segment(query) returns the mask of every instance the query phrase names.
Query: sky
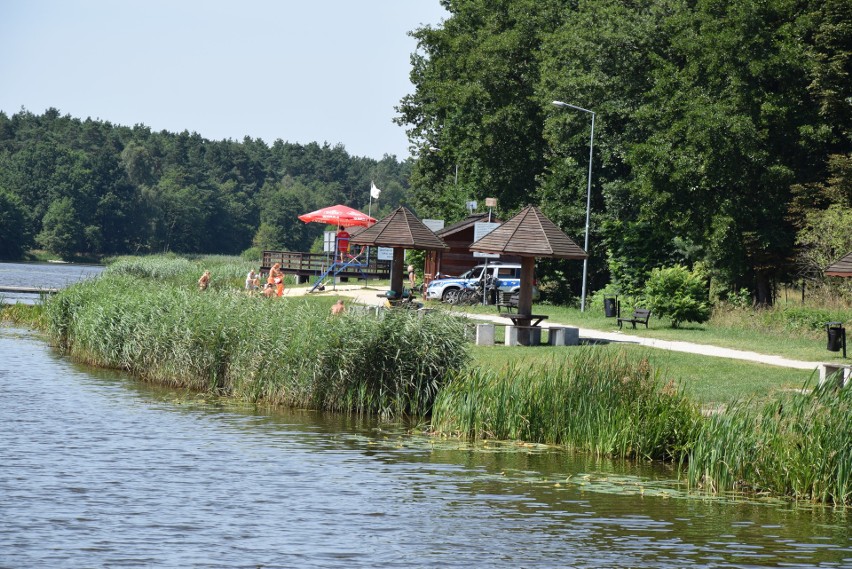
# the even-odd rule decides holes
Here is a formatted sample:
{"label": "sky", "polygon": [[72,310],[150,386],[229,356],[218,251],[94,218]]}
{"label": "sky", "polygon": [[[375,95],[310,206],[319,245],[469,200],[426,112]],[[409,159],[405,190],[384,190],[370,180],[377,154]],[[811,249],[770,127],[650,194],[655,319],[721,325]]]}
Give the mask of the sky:
{"label": "sky", "polygon": [[424,25],[439,26],[448,15],[437,0],[0,0],[0,110],[11,116],[23,108],[37,115],[51,107],[79,119],[93,118],[124,126],[145,125],[154,131],[195,132],[210,140],[260,138],[270,145],[277,139],[295,143],[342,144],[350,155],[381,159],[386,153],[402,160],[410,156],[404,127],[392,123],[400,99],[414,90],[409,80],[410,56],[416,49],[416,41],[406,33]]}

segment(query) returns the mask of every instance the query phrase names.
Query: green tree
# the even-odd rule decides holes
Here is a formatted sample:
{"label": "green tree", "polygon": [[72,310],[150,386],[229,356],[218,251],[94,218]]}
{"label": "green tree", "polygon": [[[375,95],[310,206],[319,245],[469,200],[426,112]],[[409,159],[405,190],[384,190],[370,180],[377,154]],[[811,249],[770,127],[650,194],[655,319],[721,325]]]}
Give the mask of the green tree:
{"label": "green tree", "polygon": [[539,74],[536,56],[543,35],[553,28],[561,9],[560,2],[532,0],[478,0],[465,2],[444,2],[452,15],[441,28],[423,27],[411,33],[418,43],[418,52],[413,55],[411,79],[417,91],[401,100],[397,122],[408,126],[409,138],[421,151],[411,179],[417,202],[423,215],[442,217],[452,222],[465,214],[464,203],[472,199],[482,202],[485,197],[497,197],[505,210],[511,211],[530,202],[536,185],[536,176],[543,170],[542,108],[534,93]]}
{"label": "green tree", "polygon": [[63,197],[50,204],[42,221],[42,230],[36,237],[37,242],[48,251],[58,254],[64,259],[69,258],[79,251],[84,239],[84,227],[78,217],[72,199],[68,197]]}
{"label": "green tree", "polygon": [[28,226],[23,204],[20,199],[0,187],[0,258],[7,259],[20,259],[32,240],[28,230]]}

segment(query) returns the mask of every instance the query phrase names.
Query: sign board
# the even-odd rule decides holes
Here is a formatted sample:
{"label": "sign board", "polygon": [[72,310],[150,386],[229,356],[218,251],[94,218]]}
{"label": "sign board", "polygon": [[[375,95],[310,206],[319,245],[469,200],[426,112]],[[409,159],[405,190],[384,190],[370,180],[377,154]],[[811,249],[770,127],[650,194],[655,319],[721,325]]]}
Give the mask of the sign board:
{"label": "sign board", "polygon": [[334,253],[336,248],[336,231],[325,231],[323,235],[323,252],[328,253]]}
{"label": "sign board", "polygon": [[377,247],[377,260],[392,261],[393,259],[393,248],[389,247]]}
{"label": "sign board", "polygon": [[432,232],[436,232],[444,228],[445,224],[445,220],[440,219],[423,219],[422,221],[425,226],[429,228]]}
{"label": "sign board", "polygon": [[466,207],[470,213],[474,212],[477,208],[478,203],[474,200],[466,202]]}
{"label": "sign board", "polygon": [[[479,240],[501,225],[501,223],[476,222],[474,225],[474,242]],[[472,256],[483,258],[499,258],[501,254],[495,253],[490,253],[474,251]]]}
{"label": "sign board", "polygon": [[497,206],[497,198],[487,198],[486,197],[485,202],[486,207],[492,208]]}

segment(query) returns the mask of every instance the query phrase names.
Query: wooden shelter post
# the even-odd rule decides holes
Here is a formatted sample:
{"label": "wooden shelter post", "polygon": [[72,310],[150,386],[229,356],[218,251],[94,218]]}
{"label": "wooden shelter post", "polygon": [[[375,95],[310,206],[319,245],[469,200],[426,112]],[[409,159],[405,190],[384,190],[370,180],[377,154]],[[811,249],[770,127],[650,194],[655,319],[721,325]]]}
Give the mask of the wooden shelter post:
{"label": "wooden shelter post", "polygon": [[401,295],[403,290],[403,278],[404,256],[405,249],[401,248],[393,248],[393,258],[391,270],[391,290],[396,291],[397,295]]}
{"label": "wooden shelter post", "polygon": [[532,314],[532,293],[535,269],[535,257],[525,257],[521,258],[521,278],[518,303],[518,314]]}

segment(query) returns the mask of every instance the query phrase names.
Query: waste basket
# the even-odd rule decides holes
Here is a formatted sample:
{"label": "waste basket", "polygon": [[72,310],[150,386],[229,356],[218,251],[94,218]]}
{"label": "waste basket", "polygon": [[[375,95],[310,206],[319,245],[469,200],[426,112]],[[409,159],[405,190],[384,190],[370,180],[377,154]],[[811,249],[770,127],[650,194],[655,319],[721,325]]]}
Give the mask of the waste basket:
{"label": "waste basket", "polygon": [[846,340],[845,329],[842,325],[842,322],[830,322],[826,324],[827,336],[827,349],[830,351],[837,352],[843,350],[843,357],[846,358]]}
{"label": "waste basket", "polygon": [[605,317],[609,318],[617,316],[617,296],[604,296],[604,305]]}

